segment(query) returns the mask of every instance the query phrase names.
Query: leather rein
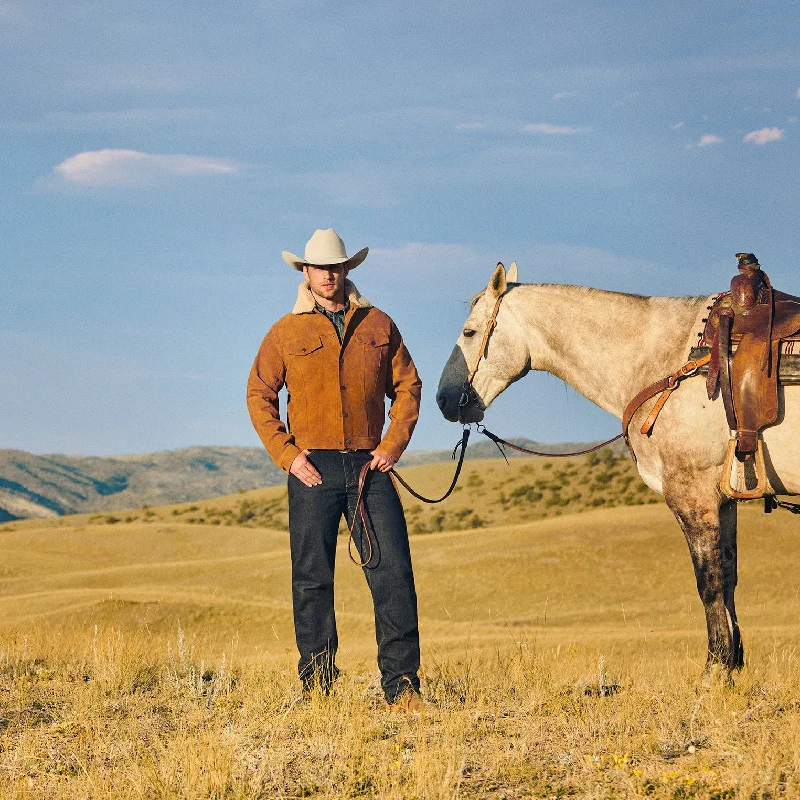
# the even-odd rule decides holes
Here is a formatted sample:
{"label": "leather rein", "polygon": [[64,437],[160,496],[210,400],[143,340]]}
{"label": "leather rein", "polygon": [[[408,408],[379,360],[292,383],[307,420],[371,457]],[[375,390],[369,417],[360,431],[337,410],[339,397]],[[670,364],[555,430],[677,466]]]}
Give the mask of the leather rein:
{"label": "leather rein", "polygon": [[[353,563],[360,567],[365,567],[371,562],[374,552],[372,541],[369,531],[368,517],[363,495],[369,478],[370,468],[370,462],[366,462],[362,467],[359,474],[358,489],[353,524],[349,526],[348,554]],[[389,474],[407,490],[414,497],[428,504],[436,504],[442,502],[450,496],[455,488],[462,469],[470,433],[470,427],[465,424],[461,440],[455,446],[452,458],[456,459],[456,453],[459,452],[457,465],[450,485],[446,492],[440,497],[435,499],[427,498],[415,490],[393,469],[389,470]],[[359,521],[367,540],[368,548],[368,554],[366,558],[360,561],[353,556],[354,535]]]}

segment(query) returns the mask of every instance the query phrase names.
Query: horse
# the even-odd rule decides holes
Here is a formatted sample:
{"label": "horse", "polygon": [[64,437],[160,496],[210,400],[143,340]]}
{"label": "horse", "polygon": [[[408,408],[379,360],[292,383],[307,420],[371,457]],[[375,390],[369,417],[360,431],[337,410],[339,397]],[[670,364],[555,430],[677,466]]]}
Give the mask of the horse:
{"label": "horse", "polygon": [[[627,404],[643,387],[676,371],[685,363],[709,307],[709,297],[649,297],[568,285],[518,283],[516,263],[507,271],[498,263],[485,290],[476,295],[452,353],[443,370],[437,392],[437,403],[445,419],[465,423],[481,423],[486,409],[501,392],[533,370],[546,371],[563,380],[601,408],[621,419]],[[687,377],[665,405],[649,435],[640,432],[641,424],[654,404],[652,399],[644,403],[633,416],[627,441],[643,481],[663,497],[685,534],[707,623],[708,649],[704,675],[720,667],[727,676],[744,665],[744,650],[733,597],[737,583],[737,503],[721,493],[720,482],[730,434],[721,398],[709,400],[703,378]],[[763,447],[769,480],[776,494],[800,494],[800,386],[779,386],[779,416],[776,425],[763,429]]]}

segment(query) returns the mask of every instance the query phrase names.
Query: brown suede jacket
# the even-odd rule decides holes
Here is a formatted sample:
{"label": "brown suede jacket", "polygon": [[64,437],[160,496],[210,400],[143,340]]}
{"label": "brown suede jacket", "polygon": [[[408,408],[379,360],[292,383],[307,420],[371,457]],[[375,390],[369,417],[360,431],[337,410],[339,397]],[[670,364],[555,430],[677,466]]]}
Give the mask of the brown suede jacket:
{"label": "brown suede jacket", "polygon": [[[304,449],[382,449],[398,459],[408,444],[418,417],[422,384],[411,358],[393,321],[359,294],[352,282],[347,280],[344,287],[349,300],[342,346],[331,321],[315,309],[315,302],[307,283],[300,285],[297,301],[291,313],[280,319],[269,331],[261,344],[248,380],[247,401],[252,422],[273,461],[287,473],[296,456]],[[288,427],[280,420],[278,392],[285,384],[289,395],[287,406]],[[384,397],[391,399],[390,425],[382,437],[385,420]]]}

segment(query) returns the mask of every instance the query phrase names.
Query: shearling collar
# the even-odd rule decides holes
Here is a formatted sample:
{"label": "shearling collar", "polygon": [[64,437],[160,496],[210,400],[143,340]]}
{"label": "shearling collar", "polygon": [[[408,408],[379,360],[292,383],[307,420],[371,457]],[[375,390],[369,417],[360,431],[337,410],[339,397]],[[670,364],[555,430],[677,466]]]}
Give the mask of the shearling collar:
{"label": "shearling collar", "polygon": [[[297,315],[308,313],[313,313],[315,309],[315,301],[307,282],[303,282],[299,287],[298,292],[297,299],[291,313]],[[373,305],[366,298],[362,297],[355,286],[350,280],[345,279],[345,293],[349,302],[351,307],[369,308]]]}

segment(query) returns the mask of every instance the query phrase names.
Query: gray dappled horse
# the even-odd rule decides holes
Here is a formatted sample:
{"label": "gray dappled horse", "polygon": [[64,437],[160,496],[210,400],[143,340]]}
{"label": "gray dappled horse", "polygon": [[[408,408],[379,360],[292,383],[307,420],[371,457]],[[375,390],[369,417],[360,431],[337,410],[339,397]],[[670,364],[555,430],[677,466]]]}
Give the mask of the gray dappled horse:
{"label": "gray dappled horse", "polygon": [[[477,295],[440,380],[436,402],[449,421],[480,422],[485,410],[500,393],[531,370],[546,371],[562,379],[600,407],[621,419],[626,404],[645,386],[676,371],[686,362],[691,347],[696,345],[699,320],[707,314],[708,297],[645,297],[574,286],[517,283],[516,264],[507,273],[499,263],[485,291]],[[640,475],[647,485],[663,495],[686,536],[707,621],[708,651],[707,670],[717,663],[728,671],[743,666],[743,649],[733,598],[737,581],[736,503],[722,495],[719,484],[730,436],[721,399],[708,400],[704,379],[688,377],[666,403],[649,438],[638,430],[654,401],[643,403],[630,424],[630,441]],[[769,481],[777,494],[800,494],[800,386],[779,386],[779,423],[762,431]],[[475,372],[469,402],[459,407],[465,380],[476,361],[488,322],[499,296],[504,295],[495,325]]]}

